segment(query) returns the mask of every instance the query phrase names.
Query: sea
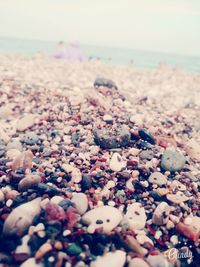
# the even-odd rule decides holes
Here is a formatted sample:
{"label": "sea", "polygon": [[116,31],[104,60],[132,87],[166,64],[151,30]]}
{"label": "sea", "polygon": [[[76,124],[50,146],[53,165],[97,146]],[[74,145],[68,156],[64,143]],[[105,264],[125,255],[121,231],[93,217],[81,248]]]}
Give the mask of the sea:
{"label": "sea", "polygon": [[[132,63],[135,67],[146,69],[153,69],[157,67],[160,63],[166,64],[174,68],[179,67],[184,70],[190,72],[200,73],[200,56],[192,56],[176,54],[171,54],[159,52],[146,51],[131,49],[120,48],[112,47],[94,46],[82,44],[81,47],[82,51],[86,53],[89,57],[95,59],[99,59],[110,64],[128,64]],[[53,53],[58,42],[50,41],[32,40],[4,37],[0,37],[0,53],[7,54],[23,54],[32,55],[38,52],[42,52],[52,56]]]}

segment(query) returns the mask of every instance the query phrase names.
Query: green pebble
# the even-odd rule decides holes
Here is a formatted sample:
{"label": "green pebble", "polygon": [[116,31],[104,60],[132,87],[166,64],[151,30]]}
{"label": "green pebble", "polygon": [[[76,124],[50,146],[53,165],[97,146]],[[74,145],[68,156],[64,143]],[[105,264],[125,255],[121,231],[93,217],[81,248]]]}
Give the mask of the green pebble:
{"label": "green pebble", "polygon": [[75,244],[71,244],[67,249],[67,253],[70,255],[77,255],[81,253],[82,251],[81,247],[79,247],[79,246]]}
{"label": "green pebble", "polygon": [[162,157],[161,164],[161,168],[166,171],[174,172],[179,171],[184,167],[186,159],[185,158],[182,154],[177,151],[167,150],[166,150],[163,155]]}

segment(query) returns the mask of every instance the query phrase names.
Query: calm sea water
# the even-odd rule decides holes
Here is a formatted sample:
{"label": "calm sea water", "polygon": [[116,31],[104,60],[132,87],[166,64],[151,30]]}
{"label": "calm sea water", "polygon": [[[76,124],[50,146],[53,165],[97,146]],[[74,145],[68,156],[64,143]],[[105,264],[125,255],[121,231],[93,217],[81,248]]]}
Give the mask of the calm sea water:
{"label": "calm sea water", "polygon": [[[91,46],[87,45],[82,45],[82,50],[89,56],[95,58],[99,58],[106,62],[111,62],[117,64],[128,64],[132,60],[137,67],[152,69],[157,67],[159,63],[165,63],[173,67],[179,66],[183,69],[187,71],[200,73],[200,57],[171,54],[162,53],[158,52],[142,51],[137,50],[116,48]],[[46,41],[31,40],[27,40],[12,38],[5,38],[0,37],[0,53],[12,53],[33,54],[39,51],[45,52],[51,56],[57,44],[56,42]],[[111,61],[108,59],[112,59]]]}

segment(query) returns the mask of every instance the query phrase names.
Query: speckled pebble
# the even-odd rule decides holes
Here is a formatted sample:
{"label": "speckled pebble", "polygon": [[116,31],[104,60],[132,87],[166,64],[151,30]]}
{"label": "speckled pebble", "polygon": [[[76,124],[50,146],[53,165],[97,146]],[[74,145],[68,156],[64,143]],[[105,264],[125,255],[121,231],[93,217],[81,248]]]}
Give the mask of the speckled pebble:
{"label": "speckled pebble", "polygon": [[167,180],[166,175],[165,177],[162,173],[158,172],[155,172],[153,173],[149,176],[148,181],[151,183],[156,184],[160,186],[167,184]]}

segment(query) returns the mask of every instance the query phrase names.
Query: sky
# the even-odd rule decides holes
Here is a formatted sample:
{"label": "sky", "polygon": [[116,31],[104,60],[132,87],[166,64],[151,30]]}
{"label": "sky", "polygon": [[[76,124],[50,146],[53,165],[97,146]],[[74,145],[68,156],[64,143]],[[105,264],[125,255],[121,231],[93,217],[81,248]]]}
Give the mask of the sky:
{"label": "sky", "polygon": [[27,39],[50,40],[63,40],[67,42],[74,40],[78,40],[82,43],[86,44],[117,47],[121,47],[181,54],[196,55],[200,56],[200,0],[0,0],[0,36],[16,37]]}

